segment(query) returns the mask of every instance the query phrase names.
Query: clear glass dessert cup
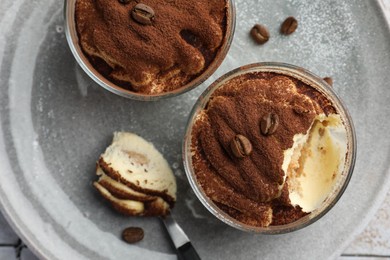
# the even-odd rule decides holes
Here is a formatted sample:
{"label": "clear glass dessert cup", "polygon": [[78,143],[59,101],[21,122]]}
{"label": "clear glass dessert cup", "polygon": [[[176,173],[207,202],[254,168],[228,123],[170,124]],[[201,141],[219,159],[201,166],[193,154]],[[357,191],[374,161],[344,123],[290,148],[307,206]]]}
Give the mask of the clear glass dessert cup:
{"label": "clear glass dessert cup", "polygon": [[[190,184],[196,195],[203,205],[216,217],[220,220],[229,225],[240,230],[251,232],[266,234],[275,234],[286,233],[303,228],[315,222],[323,216],[335,205],[342,195],[346,188],[351,178],[355,163],[356,153],[356,139],[355,132],[352,120],[347,109],[329,85],[323,79],[300,67],[282,63],[267,62],[265,63],[257,63],[243,66],[229,72],[218,79],[206,89],[196,102],[190,114],[183,143],[183,160],[186,174]],[[347,149],[345,166],[340,178],[332,192],[322,204],[321,206],[307,215],[289,224],[264,227],[251,226],[243,223],[230,216],[218,207],[207,195],[201,186],[198,182],[192,163],[192,131],[197,116],[206,106],[212,93],[230,79],[251,72],[269,72],[289,76],[297,79],[303,82],[317,90],[331,101],[337,112],[340,116],[346,129],[348,151]]]}
{"label": "clear glass dessert cup", "polygon": [[213,74],[220,65],[226,56],[232,42],[235,29],[235,22],[236,16],[234,0],[227,0],[228,5],[227,12],[226,35],[218,53],[216,57],[202,73],[188,83],[181,87],[171,91],[154,94],[148,94],[138,93],[121,87],[112,82],[99,73],[92,65],[82,50],[79,44],[79,40],[76,28],[75,15],[75,4],[77,0],[64,0],[64,7],[65,33],[71,51],[79,65],[86,73],[93,80],[99,85],[109,91],[118,95],[135,100],[148,101],[153,101],[158,99],[171,97],[179,95],[191,90],[201,84]]}

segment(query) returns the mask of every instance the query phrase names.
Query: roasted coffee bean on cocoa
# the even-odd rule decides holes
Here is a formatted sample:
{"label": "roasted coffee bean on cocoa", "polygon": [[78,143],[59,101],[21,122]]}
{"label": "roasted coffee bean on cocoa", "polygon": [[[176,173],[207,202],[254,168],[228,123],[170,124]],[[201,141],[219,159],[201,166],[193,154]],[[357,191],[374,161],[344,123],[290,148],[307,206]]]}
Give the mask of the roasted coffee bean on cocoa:
{"label": "roasted coffee bean on cocoa", "polygon": [[154,20],[155,13],[153,9],[150,6],[140,3],[136,5],[135,5],[131,12],[131,17],[137,22],[143,25],[151,25],[153,20]]}
{"label": "roasted coffee bean on cocoa", "polygon": [[284,22],[281,25],[280,32],[285,35],[289,35],[292,34],[296,30],[298,26],[298,22],[294,17],[290,16],[291,17],[286,18]]}
{"label": "roasted coffee bean on cocoa", "polygon": [[233,155],[238,158],[243,158],[246,156],[250,155],[252,152],[252,146],[250,141],[249,140],[249,139],[242,135],[238,134],[232,140],[230,145]]}
{"label": "roasted coffee bean on cocoa", "polygon": [[294,105],[293,109],[295,113],[300,114],[304,114],[309,113],[309,110],[308,109],[303,107],[299,105]]}
{"label": "roasted coffee bean on cocoa", "polygon": [[259,24],[255,24],[252,28],[250,32],[250,34],[255,41],[259,44],[263,44],[267,42],[269,40],[270,36],[268,29],[264,26]]}
{"label": "roasted coffee bean on cocoa", "polygon": [[122,233],[122,238],[125,242],[130,243],[135,243],[141,241],[144,237],[144,231],[142,228],[136,227],[129,227],[125,229],[124,229]]}
{"label": "roasted coffee bean on cocoa", "polygon": [[260,122],[260,129],[262,134],[265,135],[272,135],[277,129],[279,125],[279,117],[277,114],[273,113],[267,113],[267,114],[263,116]]}

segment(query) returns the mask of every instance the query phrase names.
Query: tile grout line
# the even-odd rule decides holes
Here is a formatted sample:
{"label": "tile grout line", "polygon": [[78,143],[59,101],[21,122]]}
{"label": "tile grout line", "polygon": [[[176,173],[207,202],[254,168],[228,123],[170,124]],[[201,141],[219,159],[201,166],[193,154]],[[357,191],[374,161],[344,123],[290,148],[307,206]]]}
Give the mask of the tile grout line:
{"label": "tile grout line", "polygon": [[3,247],[12,247],[16,248],[22,244],[23,244],[23,243],[19,237],[16,243],[0,243],[0,248]]}
{"label": "tile grout line", "polygon": [[390,258],[390,255],[385,255],[369,254],[341,254],[341,257],[368,257],[383,258],[387,259]]}
{"label": "tile grout line", "polygon": [[16,244],[15,249],[16,259],[19,260],[20,260],[22,250],[25,248],[27,248],[27,247],[19,237],[19,239],[17,245]]}

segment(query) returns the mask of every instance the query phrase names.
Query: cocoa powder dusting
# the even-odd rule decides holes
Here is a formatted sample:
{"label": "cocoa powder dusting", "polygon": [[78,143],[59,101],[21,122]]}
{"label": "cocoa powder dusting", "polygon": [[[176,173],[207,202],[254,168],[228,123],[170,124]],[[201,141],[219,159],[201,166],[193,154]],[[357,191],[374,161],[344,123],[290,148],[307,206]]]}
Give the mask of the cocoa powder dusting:
{"label": "cocoa powder dusting", "polygon": [[161,1],[153,0],[146,0],[141,3],[152,9],[154,13],[150,23],[141,23],[131,16],[134,7],[138,1],[132,1],[125,5],[116,0],[77,0],[75,8],[75,20],[81,48],[95,68],[105,77],[122,87],[137,92],[147,94],[153,94],[170,91],[183,86],[198,76],[207,68],[217,55],[220,48],[225,41],[228,16],[227,2],[223,0],[213,1],[203,0],[190,3],[184,0]]}
{"label": "cocoa powder dusting", "polygon": [[[292,147],[294,135],[307,132],[317,114],[335,112],[334,108],[329,106],[330,102],[318,91],[302,82],[291,77],[272,73],[251,72],[239,76],[228,81],[221,87],[214,92],[205,109],[198,116],[193,127],[192,133],[193,165],[197,180],[209,197],[225,212],[242,223],[255,226],[281,225],[292,222],[308,214],[297,207],[291,205],[287,183],[284,179],[284,173],[281,167],[284,159],[284,150]],[[238,158],[232,154],[230,147],[231,140],[238,134],[245,136],[251,142],[253,149],[251,154],[242,158]],[[261,118],[270,113],[278,115],[278,129],[270,135],[261,134],[260,123]],[[298,113],[293,109],[299,105],[305,113]]]}

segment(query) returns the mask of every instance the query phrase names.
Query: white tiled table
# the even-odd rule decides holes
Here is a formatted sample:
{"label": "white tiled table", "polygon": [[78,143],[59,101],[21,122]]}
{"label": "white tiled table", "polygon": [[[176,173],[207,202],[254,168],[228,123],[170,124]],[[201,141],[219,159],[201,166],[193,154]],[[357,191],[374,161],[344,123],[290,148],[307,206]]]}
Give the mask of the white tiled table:
{"label": "white tiled table", "polygon": [[[354,240],[345,250],[343,254],[339,258],[339,260],[357,260],[380,259],[390,259],[390,187],[385,199],[381,206],[369,224]],[[13,260],[17,259],[22,260],[36,260],[38,259],[23,243],[14,232],[0,213],[0,260]],[[379,0],[384,9],[389,22],[390,20],[390,0]]]}
{"label": "white tiled table", "polygon": [[[343,254],[339,258],[339,260],[352,260],[381,259],[390,259],[390,189],[382,205],[367,227],[355,239],[346,249]],[[0,260],[12,260],[16,259],[25,260],[34,260],[38,259],[23,243],[12,230],[6,222],[3,216],[0,213]]]}

